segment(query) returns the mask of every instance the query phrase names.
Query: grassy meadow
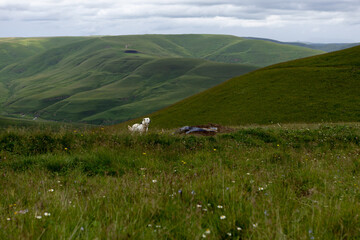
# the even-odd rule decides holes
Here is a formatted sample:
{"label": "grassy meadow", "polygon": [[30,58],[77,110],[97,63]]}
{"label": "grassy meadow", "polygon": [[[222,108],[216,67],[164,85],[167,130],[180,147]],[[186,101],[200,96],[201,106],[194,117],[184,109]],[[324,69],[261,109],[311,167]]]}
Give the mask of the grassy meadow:
{"label": "grassy meadow", "polygon": [[360,124],[343,124],[282,125],[234,127],[233,131],[210,137],[172,134],[172,130],[150,129],[149,133],[142,135],[132,134],[114,127],[90,129],[62,128],[56,129],[9,127],[0,131],[0,239],[351,239],[360,238]]}

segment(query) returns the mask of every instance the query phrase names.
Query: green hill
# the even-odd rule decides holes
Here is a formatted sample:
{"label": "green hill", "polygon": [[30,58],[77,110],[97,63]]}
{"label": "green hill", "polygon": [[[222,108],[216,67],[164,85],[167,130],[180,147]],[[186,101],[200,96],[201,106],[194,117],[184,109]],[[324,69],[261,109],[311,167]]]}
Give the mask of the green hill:
{"label": "green hill", "polygon": [[343,122],[360,121],[360,46],[340,51],[279,64],[264,68],[230,80],[213,88],[184,100],[174,105],[150,115],[153,127],[174,127],[207,123],[211,122],[225,125],[283,123],[306,122]]}
{"label": "green hill", "polygon": [[143,35],[139,36],[125,36],[27,39],[5,39],[15,46],[25,46],[26,50],[18,49],[20,53],[14,58],[7,57],[9,63],[0,69],[0,115],[24,113],[51,120],[85,122],[99,124],[120,122],[150,113],[214,86],[232,77],[244,74],[260,67],[292,59],[318,54],[323,52],[305,48],[223,35]]}
{"label": "green hill", "polygon": [[19,117],[14,116],[10,117],[6,117],[0,116],[0,130],[3,129],[9,129],[14,128],[14,127],[19,129],[23,128],[28,130],[29,128],[33,128],[34,130],[38,130],[42,129],[47,130],[55,130],[82,129],[89,129],[95,127],[94,125],[90,125],[78,123],[64,123],[60,122],[48,121],[41,119],[27,118],[29,117],[24,116],[19,118]]}
{"label": "green hill", "polygon": [[24,59],[25,58],[32,56],[53,48],[63,46],[75,42],[84,40],[87,37],[55,37],[51,38],[0,38],[0,70],[6,66],[10,64],[15,63]]}
{"label": "green hill", "polygon": [[261,38],[247,37],[247,39],[260,40],[262,40],[276,43],[280,44],[291,45],[309,48],[326,52],[330,52],[342,50],[348,48],[354,47],[360,45],[360,43],[315,43],[295,42],[283,42],[271,39]]}

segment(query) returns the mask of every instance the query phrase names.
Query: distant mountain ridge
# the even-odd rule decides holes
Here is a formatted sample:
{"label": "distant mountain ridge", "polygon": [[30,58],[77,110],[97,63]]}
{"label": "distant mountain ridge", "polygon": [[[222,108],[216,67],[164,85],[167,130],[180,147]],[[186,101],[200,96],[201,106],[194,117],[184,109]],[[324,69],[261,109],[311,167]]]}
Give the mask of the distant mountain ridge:
{"label": "distant mountain ridge", "polygon": [[110,124],[127,120],[155,111],[223,82],[228,79],[271,64],[323,53],[322,51],[295,46],[280,44],[259,40],[252,40],[226,35],[150,35],[53,38],[40,38],[0,39],[0,51],[8,53],[0,56],[0,114],[5,115],[23,114],[51,120],[83,122],[99,124]]}
{"label": "distant mountain ridge", "polygon": [[249,37],[245,37],[246,39],[261,40],[268,41],[281,44],[291,45],[309,48],[326,52],[331,52],[345,49],[360,45],[360,43],[316,43],[296,42],[283,42],[276,40],[264,38]]}

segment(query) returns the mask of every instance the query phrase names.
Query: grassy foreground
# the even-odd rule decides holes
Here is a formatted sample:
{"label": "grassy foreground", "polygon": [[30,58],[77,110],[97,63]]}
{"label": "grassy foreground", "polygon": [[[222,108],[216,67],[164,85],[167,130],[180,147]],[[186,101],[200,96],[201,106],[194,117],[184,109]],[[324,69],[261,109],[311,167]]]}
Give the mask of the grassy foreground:
{"label": "grassy foreground", "polygon": [[92,130],[65,130],[53,131],[21,129],[9,129],[0,131],[0,239],[225,239],[351,239],[360,238],[360,125],[314,125],[307,127],[259,127],[239,128],[233,132],[212,137],[184,136],[154,131],[142,136],[102,129]]}

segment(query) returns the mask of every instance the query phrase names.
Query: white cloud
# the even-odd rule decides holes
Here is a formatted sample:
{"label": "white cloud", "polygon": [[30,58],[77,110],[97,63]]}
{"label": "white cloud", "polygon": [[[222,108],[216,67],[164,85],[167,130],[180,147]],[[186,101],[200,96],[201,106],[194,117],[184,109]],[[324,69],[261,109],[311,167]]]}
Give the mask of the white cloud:
{"label": "white cloud", "polygon": [[[339,35],[348,41],[360,41],[360,14],[359,0],[241,0],[125,0],[100,0],[96,1],[86,0],[1,0],[0,5],[0,37],[12,36],[57,35],[78,35],[105,34],[114,35],[118,34],[165,33],[222,33],[238,35],[251,34],[257,37],[271,37],[280,40],[290,40],[294,39],[310,41],[317,33],[327,34],[330,39],[332,35]],[[347,32],[353,28],[352,35]],[[327,29],[328,33],[324,33],[322,29]],[[31,28],[38,29],[32,33]],[[299,29],[295,31],[291,30],[295,27]],[[319,29],[319,31],[312,31],[312,29]],[[263,36],[268,33],[272,36]]]}

